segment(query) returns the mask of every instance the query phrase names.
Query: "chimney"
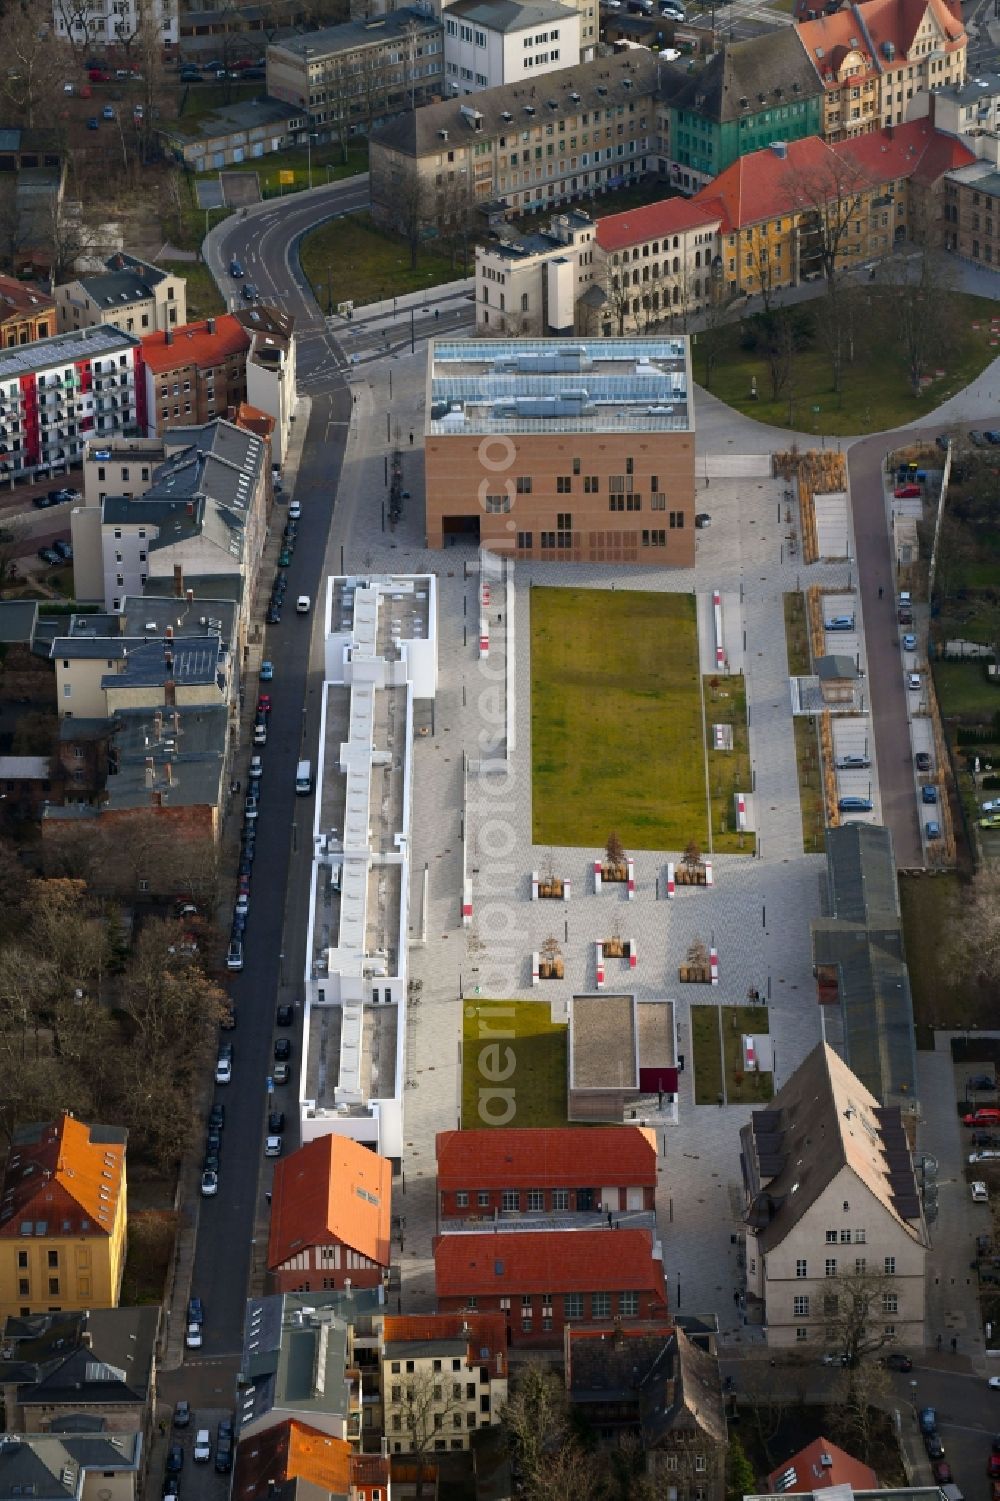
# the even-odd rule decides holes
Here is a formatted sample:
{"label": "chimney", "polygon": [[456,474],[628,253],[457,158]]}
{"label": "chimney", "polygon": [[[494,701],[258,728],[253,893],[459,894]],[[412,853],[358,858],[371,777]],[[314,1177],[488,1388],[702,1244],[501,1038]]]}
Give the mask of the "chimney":
{"label": "chimney", "polygon": [[81,1334],[80,1339],[82,1348],[93,1349],[92,1333],[88,1330],[84,1330]]}
{"label": "chimney", "polygon": [[163,719],[161,711],[157,710],[154,714],[154,726],[157,742],[162,738],[162,731]]}
{"label": "chimney", "polygon": [[152,794],[152,806],[155,808],[162,808],[163,804],[163,799],[161,791],[154,791]]}
{"label": "chimney", "polygon": [[186,514],[190,517],[194,517],[194,504],[191,500],[186,503]]}
{"label": "chimney", "polygon": [[170,346],[173,342],[173,331],[169,328],[167,328],[164,333],[165,345]]}
{"label": "chimney", "polygon": [[168,786],[173,786],[172,769],[172,763],[168,760],[165,764],[165,773]]}
{"label": "chimney", "polygon": [[175,707],[172,716],[172,725],[175,737],[180,734],[180,723],[179,714]]}
{"label": "chimney", "polygon": [[216,321],[214,317],[209,317],[207,320],[207,331],[209,335],[214,336],[216,332]]}
{"label": "chimney", "polygon": [[155,765],[152,757],[145,758],[145,780],[147,788],[151,788],[155,781]]}
{"label": "chimney", "polygon": [[173,655],[170,651],[166,651],[165,654],[164,664],[168,674],[172,674],[174,663]]}
{"label": "chimney", "polygon": [[176,598],[182,598],[184,595],[184,582],[182,566],[179,564],[175,564],[173,569],[174,587],[174,594]]}
{"label": "chimney", "polygon": [[173,641],[174,631],[173,626],[167,625],[165,628],[165,637],[167,641]]}
{"label": "chimney", "polygon": [[187,605],[189,606],[193,605],[194,597],[194,591],[189,588],[185,592],[185,597]]}

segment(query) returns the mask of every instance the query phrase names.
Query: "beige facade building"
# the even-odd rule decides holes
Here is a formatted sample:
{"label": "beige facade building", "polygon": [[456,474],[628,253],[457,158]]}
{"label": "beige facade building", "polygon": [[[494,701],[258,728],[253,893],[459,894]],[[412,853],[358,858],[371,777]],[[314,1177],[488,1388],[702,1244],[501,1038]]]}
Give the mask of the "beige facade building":
{"label": "beige facade building", "polygon": [[186,283],[183,278],[124,252],[117,252],[105,262],[104,271],[79,278],[54,288],[59,333],[105,324],[140,337],[151,332],[164,332],[187,322]]}
{"label": "beige facade building", "polygon": [[432,343],[429,357],[425,438],[426,531],[429,548],[472,542],[515,557],[550,561],[639,563],[686,567],[694,561],[694,432],[689,343],[684,337],[637,340],[487,340]]}
{"label": "beige facade building", "polygon": [[506,237],[475,246],[475,293],[477,333],[495,337],[518,336],[570,335],[576,330],[576,305],[593,281],[596,224],[585,213],[572,211],[553,217],[548,229],[537,233]]}
{"label": "beige facade building", "polygon": [[806,1058],[766,1109],[755,1111],[740,1135],[746,1207],[746,1302],[751,1321],[763,1323],[769,1345],[845,1354],[848,1301],[862,1295],[867,1300],[866,1341],[922,1349],[925,1343],[925,1264],[928,1240],[910,1147],[899,1106],[881,1107],[837,1054],[822,1043]]}
{"label": "beige facade building", "polygon": [[390,1454],[469,1450],[474,1433],[497,1424],[508,1393],[507,1330],[503,1315],[470,1312],[461,1314],[386,1316],[373,1320],[378,1344],[383,1435]]}
{"label": "beige facade building", "polygon": [[646,175],[657,163],[657,59],[650,51],[636,50],[549,73],[537,82],[524,81],[429,105],[386,122],[372,134],[370,149],[371,214],[378,225],[400,231],[415,214],[422,225],[446,229],[471,225],[477,207],[502,197],[514,213],[545,209],[618,188]]}

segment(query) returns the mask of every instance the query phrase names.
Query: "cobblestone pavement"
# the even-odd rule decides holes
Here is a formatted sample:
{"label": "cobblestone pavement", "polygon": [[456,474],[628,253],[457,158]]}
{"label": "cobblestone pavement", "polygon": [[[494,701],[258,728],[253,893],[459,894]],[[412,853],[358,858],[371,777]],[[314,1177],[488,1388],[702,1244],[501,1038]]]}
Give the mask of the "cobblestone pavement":
{"label": "cobblestone pavement", "polygon": [[[712,524],[698,533],[697,565],[692,571],[517,565],[512,616],[495,586],[491,591],[489,660],[479,661],[479,555],[470,547],[432,556],[422,549],[419,451],[403,474],[414,500],[394,536],[380,530],[387,394],[361,377],[338,507],[346,530],[348,567],[434,568],[439,578],[440,683],[433,734],[415,745],[414,871],[429,867],[427,943],[411,948],[411,973],[420,986],[410,1011],[406,1061],[405,1178],[397,1193],[403,1307],[419,1311],[433,1305],[432,1239],[437,1229],[434,1183],[434,1134],[460,1123],[461,987],[500,997],[540,998],[542,987],[531,987],[530,955],[554,925],[567,958],[566,980],[543,990],[558,1017],[573,990],[594,988],[594,941],[615,923],[638,944],[639,964],[620,988],[675,1001],[679,1052],[686,1054],[678,1126],[662,1128],[658,1211],[672,1302],[688,1311],[715,1310],[732,1337],[749,1339],[732,1296],[737,1280],[735,1232],[740,1208],[738,1131],[750,1114],[747,1106],[694,1107],[689,1015],[691,1002],[742,1003],[751,984],[767,995],[779,1085],[822,1035],[810,965],[809,920],[820,911],[825,860],[803,852],[784,634],[782,594],[812,581],[848,590],[854,581],[849,563],[802,568],[789,556],[782,484],[767,478],[700,481],[697,508],[710,509]],[[681,888],[671,904],[659,898],[668,852],[636,852],[637,899],[593,895],[589,871],[596,850],[553,850],[555,870],[573,878],[573,897],[567,908],[530,903],[530,871],[546,867],[550,851],[531,847],[529,594],[542,585],[724,592],[726,640],[746,671],[760,858],[719,856],[713,889]],[[493,774],[469,776],[468,844],[476,917],[470,930],[460,927],[464,764],[504,754],[506,692],[513,692],[513,756]],[[392,418],[397,429],[417,421],[425,393],[420,360],[393,362]],[[719,946],[721,977],[718,989],[677,985],[677,968],[695,936]],[[419,939],[424,916],[418,889],[411,894],[411,942]],[[508,645],[515,667],[510,684],[504,667]],[[608,989],[620,979],[609,962]]]}

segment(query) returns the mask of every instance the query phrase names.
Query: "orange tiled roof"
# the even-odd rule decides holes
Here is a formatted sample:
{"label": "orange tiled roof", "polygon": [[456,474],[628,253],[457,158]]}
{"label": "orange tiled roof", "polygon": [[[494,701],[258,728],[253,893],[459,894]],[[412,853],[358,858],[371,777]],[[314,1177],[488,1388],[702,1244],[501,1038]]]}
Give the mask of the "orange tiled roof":
{"label": "orange tiled roof", "polygon": [[[237,318],[227,313],[214,318],[188,323],[173,330],[169,344],[165,332],[152,333],[142,338],[142,353],[145,364],[157,375],[185,366],[213,367],[235,354],[244,353],[250,349],[250,338]],[[214,322],[214,332],[209,328]]]}
{"label": "orange tiled roof", "polygon": [[468,1335],[468,1361],[470,1366],[487,1363],[495,1364],[495,1356],[503,1355],[507,1347],[507,1333],[506,1320],[503,1314],[473,1313],[463,1315],[446,1313],[433,1315],[413,1315],[385,1316],[383,1323],[383,1339],[385,1344],[416,1342],[429,1343],[439,1340],[453,1340]]}
{"label": "orange tiled roof", "polygon": [[55,300],[41,288],[5,275],[0,275],[0,324],[16,316],[46,313],[55,309]]}
{"label": "orange tiled roof", "polygon": [[388,1486],[390,1475],[390,1461],[388,1456],[354,1453],[351,1457],[350,1473],[352,1484],[358,1486],[380,1485],[384,1487]]}
{"label": "orange tiled roof", "polygon": [[657,1155],[654,1132],[636,1126],[610,1126],[606,1127],[515,1128],[474,1131],[447,1131],[438,1133],[436,1140],[438,1189],[557,1187],[587,1183],[593,1186],[629,1184],[655,1187]]}
{"label": "orange tiled roof", "polygon": [[234,424],[265,439],[270,440],[276,425],[274,417],[246,401],[241,401],[233,417]]}
{"label": "orange tiled roof", "polygon": [[652,1257],[652,1237],[646,1230],[551,1231],[444,1235],[434,1247],[436,1290],[439,1298],[494,1294],[620,1290],[652,1291],[666,1301],[662,1262]]}
{"label": "orange tiled roof", "polygon": [[949,53],[965,43],[965,29],[944,0],[862,0],[855,8],[870,40],[881,69],[885,71],[889,60],[885,50],[886,44],[892,44],[896,52],[891,66],[899,67],[907,63],[918,31],[928,10],[934,16],[942,32],[944,50]]}
{"label": "orange tiled roof", "polygon": [[299,1250],[335,1239],[381,1266],[390,1265],[391,1169],[389,1161],[349,1138],[330,1133],[303,1146],[276,1164],[272,1193],[272,1209],[267,1266],[274,1271]]}
{"label": "orange tiled roof", "polygon": [[673,197],[642,207],[602,217],[596,221],[596,238],[604,251],[612,251],[653,239],[686,232],[695,228],[713,223],[717,217],[701,203],[693,199]]}
{"label": "orange tiled roof", "polygon": [[696,198],[703,203],[718,200],[723,210],[723,228],[728,232],[799,210],[812,200],[823,183],[843,177],[843,170],[832,150],[818,135],[783,144],[781,153],[770,147],[741,157],[717,177]]}
{"label": "orange tiled roof", "polygon": [[352,1451],[349,1441],[334,1437],[297,1420],[287,1420],[239,1442],[237,1451],[232,1493],[235,1501],[252,1501],[269,1496],[271,1483],[278,1487],[295,1478],[310,1482],[323,1491],[343,1495],[349,1494]]}
{"label": "orange tiled roof", "polygon": [[[840,88],[844,83],[856,86],[870,78],[878,76],[878,68],[872,57],[862,28],[851,7],[846,6],[831,15],[822,15],[815,19],[802,21],[795,26],[801,42],[824,88],[830,90]],[[838,71],[847,55],[854,51],[860,53],[865,63],[863,71],[842,80],[838,77]]]}
{"label": "orange tiled roof", "polygon": [[[108,1129],[122,1139],[107,1142],[92,1139],[107,1128],[91,1127],[65,1113],[55,1122],[26,1128],[16,1134],[7,1160],[0,1208],[0,1236],[20,1238],[24,1222],[33,1222],[37,1233],[59,1236],[111,1235],[125,1178],[125,1132]],[[37,1232],[37,1225],[45,1223],[46,1231]]]}
{"label": "orange tiled roof", "polygon": [[876,183],[911,177],[918,182],[931,184],[946,172],[975,161],[975,154],[958,138],[938,131],[925,120],[917,120],[885,130],[871,133],[838,143],[833,149],[843,159],[851,161],[869,182]]}
{"label": "orange tiled roof", "polygon": [[[876,1472],[821,1436],[800,1450],[771,1474],[769,1484],[771,1490],[788,1489],[795,1491],[814,1491],[837,1485],[849,1485],[856,1491],[877,1489],[879,1481]],[[778,1481],[790,1470],[794,1470],[798,1480],[790,1486],[779,1486]],[[823,1465],[823,1457],[832,1460],[832,1464]]]}

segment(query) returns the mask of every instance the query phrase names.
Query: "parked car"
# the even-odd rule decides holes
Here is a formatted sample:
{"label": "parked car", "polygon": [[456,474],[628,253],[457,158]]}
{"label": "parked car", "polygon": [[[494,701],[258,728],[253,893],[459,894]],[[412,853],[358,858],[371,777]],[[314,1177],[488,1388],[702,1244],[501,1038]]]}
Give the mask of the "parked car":
{"label": "parked car", "polygon": [[267,727],[265,722],[259,719],[254,728],[253,741],[254,745],[260,746],[266,744],[267,738]]}
{"label": "parked car", "polygon": [[165,1468],[168,1475],[180,1473],[183,1467],[184,1453],[183,1447],[179,1444],[171,1444],[168,1449],[166,1459]]}
{"label": "parked car", "polygon": [[217,1062],[215,1073],[215,1083],[221,1085],[228,1085],[232,1079],[232,1064],[231,1059],[220,1057]]}
{"label": "parked car", "polygon": [[979,827],[985,829],[993,829],[1000,828],[1000,813],[994,813],[986,816],[978,820]]}
{"label": "parked car", "polygon": [[984,436],[989,444],[994,445],[1000,445],[1000,430],[984,430]]}
{"label": "parked car", "polygon": [[981,1148],[969,1154],[967,1160],[970,1166],[981,1162],[1000,1160],[1000,1149],[992,1148]]}
{"label": "parked car", "polygon": [[261,681],[268,682],[272,681],[274,676],[274,670],[272,661],[265,659],[261,664],[259,677]]}
{"label": "parked car", "polygon": [[931,767],[931,758],[929,753],[921,751],[915,754],[915,765],[917,770],[923,772],[929,771]]}
{"label": "parked car", "polygon": [[259,693],[256,709],[257,715],[263,715],[269,718],[272,711],[272,701],[269,693]]}
{"label": "parked car", "polygon": [[293,1024],[294,1014],[292,1005],[288,1004],[281,1004],[277,1006],[276,1015],[276,1024],[280,1027],[288,1027]]}
{"label": "parked car", "polygon": [[944,452],[948,452],[951,445],[951,439],[949,435],[941,435],[935,437],[935,443],[938,448]]}
{"label": "parked car", "polygon": [[52,547],[45,546],[38,549],[38,557],[45,563],[49,565],[58,564],[61,560],[59,555]]}
{"label": "parked car", "polygon": [[902,645],[904,650],[908,651],[912,651],[916,650],[917,643],[915,635],[911,633],[905,633],[902,638]]}
{"label": "parked car", "polygon": [[273,1080],[276,1086],[282,1086],[288,1084],[290,1077],[290,1065],[286,1062],[276,1062],[272,1073]]}
{"label": "parked car", "polygon": [[838,806],[841,812],[870,812],[873,808],[872,800],[859,796],[846,796],[839,799]]}
{"label": "parked car", "polygon": [[853,630],[855,626],[855,615],[839,615],[825,621],[824,626],[827,631],[836,632]]}
{"label": "parked car", "polygon": [[836,761],[836,765],[838,769],[868,769],[871,765],[871,760],[867,755],[857,754],[849,754],[839,757]]}
{"label": "parked car", "polygon": [[223,1129],[225,1124],[225,1105],[221,1102],[213,1102],[210,1110],[209,1119],[209,1126]]}
{"label": "parked car", "polygon": [[190,1296],[188,1306],[188,1323],[196,1323],[200,1325],[204,1323],[204,1308],[202,1300],[199,1296]]}
{"label": "parked car", "polygon": [[280,1062],[289,1060],[291,1056],[291,1041],[287,1038],[283,1037],[275,1040],[273,1052],[275,1061]]}
{"label": "parked car", "polygon": [[217,1473],[227,1473],[232,1469],[233,1455],[232,1437],[218,1440],[215,1455],[215,1469]]}
{"label": "parked car", "polygon": [[925,835],[928,840],[935,840],[941,838],[941,828],[939,823],[934,820],[929,820],[925,825]]}
{"label": "parked car", "polygon": [[211,1445],[209,1429],[205,1428],[197,1430],[193,1451],[193,1457],[196,1463],[207,1463],[211,1458]]}
{"label": "parked car", "polygon": [[[991,1453],[988,1459],[987,1474],[990,1479],[995,1479],[1000,1478],[1000,1455]],[[991,1377],[991,1385],[993,1379]]]}
{"label": "parked car", "polygon": [[937,1423],[936,1409],[932,1407],[926,1407],[920,1410],[918,1419],[920,1431],[923,1435],[931,1435],[936,1433]]}
{"label": "parked car", "polygon": [[889,1369],[901,1372],[909,1372],[912,1368],[912,1358],[901,1352],[892,1352],[885,1359],[885,1366]]}
{"label": "parked car", "polygon": [[190,1403],[186,1400],[181,1400],[176,1403],[173,1416],[173,1426],[176,1428],[185,1428],[189,1426],[191,1419],[191,1412]]}
{"label": "parked car", "polygon": [[278,565],[283,568],[290,565],[292,556],[290,551],[285,545],[279,553],[278,560]]}
{"label": "parked car", "polygon": [[938,1460],[932,1466],[932,1471],[935,1481],[941,1484],[951,1484],[953,1480],[952,1472],[948,1463],[944,1460]]}
{"label": "parked car", "polygon": [[921,787],[921,799],[924,804],[937,804],[938,800],[938,791],[936,786],[929,784]]}
{"label": "parked car", "polygon": [[275,625],[281,623],[282,614],[280,605],[273,601],[269,603],[266,615],[266,623],[269,625]]}
{"label": "parked car", "polygon": [[962,1117],[962,1123],[966,1126],[995,1126],[1000,1125],[1000,1108],[993,1106],[981,1106],[974,1111]]}
{"label": "parked car", "polygon": [[985,1181],[979,1180],[971,1182],[970,1188],[972,1200],[976,1203],[988,1203],[989,1199],[989,1195]]}
{"label": "parked car", "polygon": [[202,1173],[201,1182],[201,1194],[207,1197],[216,1195],[218,1191],[218,1169],[204,1169]]}
{"label": "parked car", "polygon": [[63,561],[71,561],[73,558],[73,551],[72,544],[68,541],[64,539],[57,539],[53,544],[53,549]]}
{"label": "parked car", "polygon": [[899,499],[920,497],[922,493],[920,485],[913,483],[905,483],[895,487],[894,492],[894,496]]}
{"label": "parked car", "polygon": [[265,1140],[265,1150],[264,1155],[271,1158],[280,1156],[282,1148],[282,1139],[280,1135],[268,1134]]}
{"label": "parked car", "polygon": [[102,110],[102,119],[106,121],[114,121],[116,117],[114,109],[111,105],[105,105]]}
{"label": "parked car", "polygon": [[906,674],[907,687],[910,691],[914,691],[918,692],[922,690],[923,682],[921,674],[913,672]]}
{"label": "parked car", "polygon": [[226,958],[226,968],[230,971],[241,971],[244,967],[243,944],[241,938],[233,936],[228,946]]}

